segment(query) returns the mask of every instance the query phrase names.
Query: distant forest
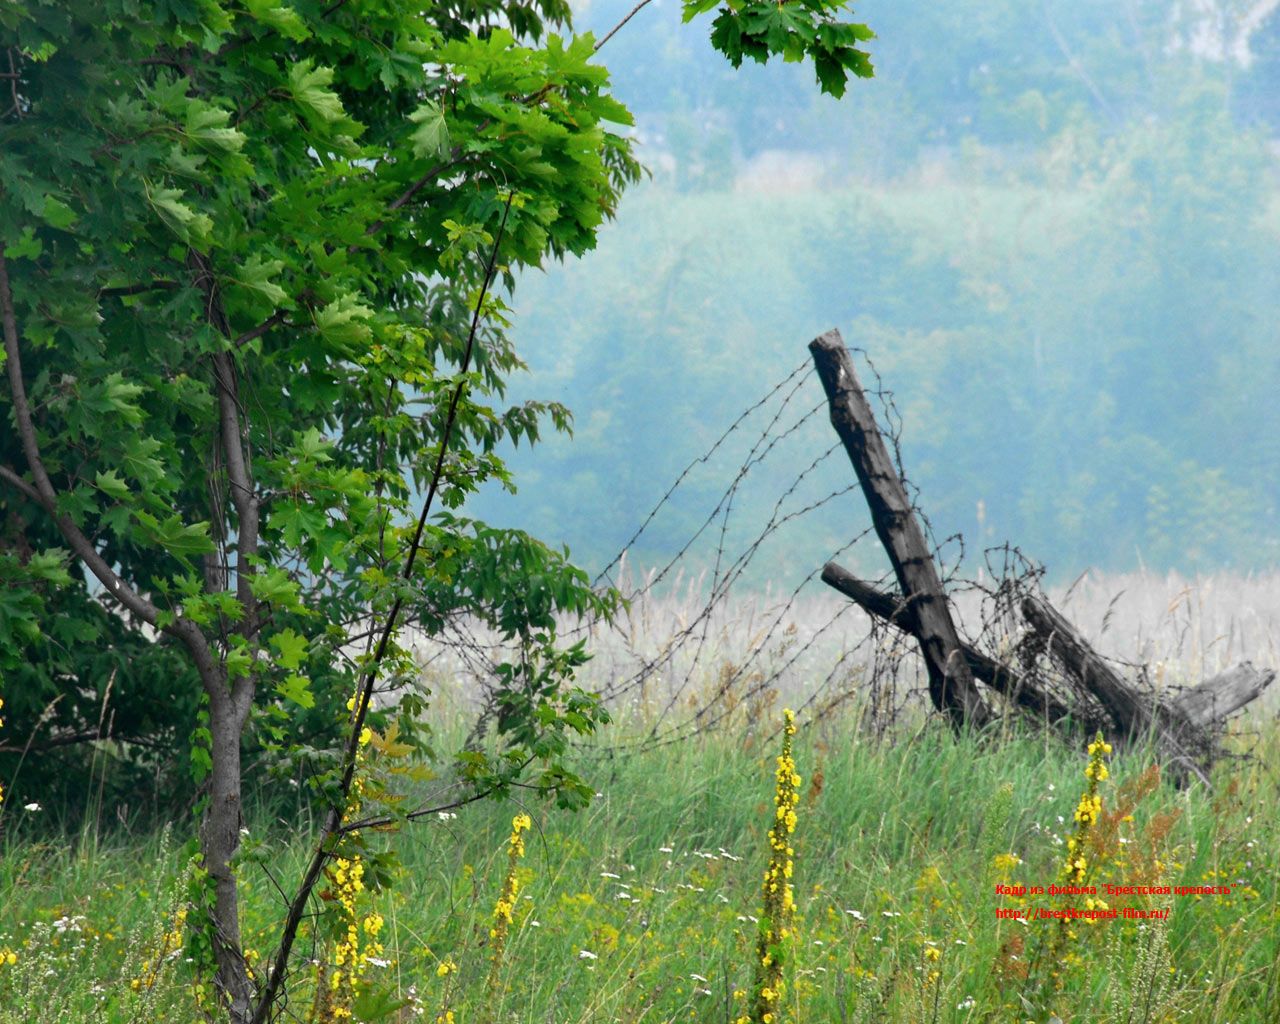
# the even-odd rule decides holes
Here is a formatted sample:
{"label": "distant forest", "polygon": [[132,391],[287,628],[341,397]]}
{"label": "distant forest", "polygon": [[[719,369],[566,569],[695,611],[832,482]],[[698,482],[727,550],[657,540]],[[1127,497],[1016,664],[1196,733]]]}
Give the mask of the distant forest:
{"label": "distant forest", "polygon": [[[1085,0],[1072,4],[866,1],[855,12],[874,29],[875,79],[855,82],[842,102],[819,96],[803,67],[780,65],[733,72],[708,46],[704,27],[682,25],[676,0],[655,0],[611,46],[616,94],[633,108],[651,180],[629,193],[591,261],[552,266],[517,282],[513,333],[530,368],[519,394],[563,401],[576,413],[576,434],[512,456],[519,494],[483,493],[472,512],[569,545],[576,560],[593,570],[612,556],[675,477],[749,404],[806,358],[805,342],[832,325],[869,354],[902,413],[902,457],[939,538],[963,532],[971,559],[987,544],[1016,543],[1061,576],[1086,569],[1264,569],[1280,563],[1280,2]],[[630,555],[638,565],[658,563],[686,540],[738,464],[702,468]],[[789,533],[775,572],[801,576],[868,521],[859,495],[833,502]],[[735,513],[744,532],[768,514],[787,480],[765,465]],[[580,10],[578,30],[611,25],[631,3],[609,0]],[[795,438],[797,459],[834,441],[821,418]],[[815,494],[851,480],[847,463],[830,459]]]}

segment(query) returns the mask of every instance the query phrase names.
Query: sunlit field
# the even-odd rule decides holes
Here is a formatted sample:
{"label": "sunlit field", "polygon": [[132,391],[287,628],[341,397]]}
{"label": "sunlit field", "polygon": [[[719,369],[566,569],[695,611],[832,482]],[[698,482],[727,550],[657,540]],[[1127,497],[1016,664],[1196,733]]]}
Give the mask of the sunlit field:
{"label": "sunlit field", "polygon": [[[1011,726],[996,737],[956,737],[908,700],[887,732],[871,730],[858,692],[825,715],[800,715],[793,756],[800,781],[791,843],[795,920],[779,947],[778,1021],[828,1021],[1269,1024],[1280,1018],[1280,890],[1275,863],[1280,735],[1272,691],[1235,724],[1229,746],[1244,757],[1218,765],[1214,790],[1175,791],[1140,752],[1105,754]],[[682,680],[675,672],[621,698],[614,725],[580,754],[583,772],[599,792],[586,810],[570,813],[516,798],[446,811],[374,842],[399,854],[394,888],[330,877],[327,896],[348,885],[358,925],[356,1020],[490,1022],[735,1022],[750,1016],[760,957],[757,947],[785,707],[806,704],[805,679],[841,653],[836,635],[759,699],[744,700],[718,725],[671,744],[639,745],[664,713],[677,724],[722,684],[714,665],[774,657],[757,639],[768,600],[721,608],[705,677]],[[5,806],[0,896],[0,1022],[194,1021],[201,1018],[186,949],[187,818],[155,833],[114,824],[106,813],[72,835],[57,834],[58,809]],[[1135,576],[1082,580],[1059,604],[1108,655],[1152,664],[1153,678],[1182,685],[1245,658],[1274,668],[1280,602],[1274,579],[1215,577],[1198,581]],[[297,881],[314,823],[290,793],[266,795],[246,828],[244,932],[247,958],[260,969],[278,932],[283,896]],[[657,650],[698,603],[675,596],[633,610],[626,637],[597,638],[600,654],[583,676],[585,686],[605,686],[633,649]],[[1033,895],[1029,886],[1063,884],[1082,855],[1089,885],[1223,887],[1230,893],[1098,895],[1115,919],[998,918],[996,911],[1086,909],[1084,896]],[[335,1020],[324,996],[335,952],[303,926],[305,959],[294,976],[286,1020]],[[441,751],[462,737],[466,697],[440,658],[431,663]],[[794,607],[787,642],[799,644],[835,595]],[[531,822],[512,851],[512,819],[527,812]],[[845,627],[855,644],[866,624],[852,616]]]}

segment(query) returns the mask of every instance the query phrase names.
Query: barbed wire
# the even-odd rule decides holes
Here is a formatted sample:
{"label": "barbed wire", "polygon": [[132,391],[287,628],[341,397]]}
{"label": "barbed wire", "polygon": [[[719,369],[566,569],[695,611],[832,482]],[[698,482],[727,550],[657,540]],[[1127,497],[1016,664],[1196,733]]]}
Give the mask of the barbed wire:
{"label": "barbed wire", "polygon": [[[824,509],[860,488],[850,467],[831,468],[828,461],[843,447],[839,441],[822,446],[806,462],[792,451],[829,404],[806,358],[744,408],[709,446],[684,467],[592,582],[622,594],[624,611],[612,621],[590,616],[559,626],[562,639],[587,639],[606,676],[595,689],[610,707],[637,706],[645,726],[586,748],[599,755],[678,744],[739,721],[772,737],[775,717],[762,713],[790,686],[803,725],[819,722],[834,709],[852,701],[861,704],[861,723],[870,735],[882,740],[910,706],[928,707],[922,665],[909,634],[866,613],[819,581],[823,563],[854,556],[862,566],[886,561],[873,532],[864,502],[851,502],[850,521],[863,520],[775,600],[773,584],[794,574],[789,566],[765,565],[765,596],[758,586],[743,599],[743,586],[773,543],[795,536]],[[1030,635],[1018,610],[1023,599],[1043,596],[1044,568],[1013,545],[985,548],[976,579],[967,577],[965,539],[957,532],[939,541],[902,458],[902,416],[868,353],[855,347],[865,393],[875,404],[882,435],[952,601],[962,642],[1083,717],[1101,718],[1105,710],[1042,640]],[[487,635],[473,623],[450,622],[423,666],[455,666],[476,682],[480,710],[473,736],[481,735],[492,712],[498,664],[512,656],[511,644]],[[685,493],[700,467],[725,483],[677,546],[661,563],[634,576],[629,554],[650,536]],[[751,605],[751,625],[738,649],[726,653],[718,642],[735,622],[728,606],[733,595]],[[777,493],[772,503],[744,500],[746,485],[760,478]],[[882,571],[873,585],[892,596],[899,589],[892,573]],[[1140,664],[1109,659],[1137,674],[1139,689],[1152,690]],[[834,602],[830,611],[805,603],[815,592]],[[977,610],[969,623],[960,622],[959,605]],[[649,625],[663,619],[656,646]],[[766,601],[757,629],[754,602]],[[688,592],[682,605],[678,599],[681,584]]]}
{"label": "barbed wire", "polygon": [[[897,683],[908,652],[895,631],[875,623],[852,603],[836,597],[836,608],[802,640],[788,639],[799,600],[808,592],[832,593],[817,581],[823,564],[817,563],[785,597],[768,608],[765,626],[752,637],[745,657],[712,663],[715,619],[769,542],[860,487],[849,468],[833,471],[845,481],[808,500],[796,501],[804,487],[818,479],[842,444],[834,440],[789,477],[754,533],[733,546],[742,490],[752,474],[783,456],[785,446],[829,408],[807,357],[744,408],[709,447],[685,466],[593,581],[594,587],[611,586],[623,595],[626,609],[654,603],[662,587],[682,578],[696,581],[701,601],[665,637],[657,652],[645,652],[627,633],[625,622],[610,624],[590,616],[561,628],[564,639],[621,640],[622,655],[599,690],[603,700],[616,706],[663,678],[668,690],[642,735],[604,745],[607,751],[672,744],[724,726],[740,706],[769,699],[843,622],[858,619],[858,632],[817,676],[817,685],[801,699],[800,710],[815,708],[824,697],[837,703],[850,699],[849,693],[829,695],[839,678],[861,659],[860,673],[874,703],[896,716],[904,700]],[[628,577],[628,552],[642,542],[685,489],[696,469],[723,465],[726,484],[673,554],[633,582]],[[423,664],[427,668],[449,662],[479,683],[480,713],[476,732],[483,734],[498,664],[513,653],[509,642],[482,636],[472,623],[450,622]],[[929,522],[919,508],[918,491],[901,470],[901,415],[866,351],[854,348],[869,372],[867,392],[880,403],[884,437],[935,553],[944,547],[935,543]],[[870,524],[854,531],[823,561],[843,558],[873,533]],[[695,565],[695,546],[710,537],[711,548],[706,566]],[[734,462],[726,462],[729,446],[740,439],[747,448]],[[806,390],[813,395],[797,414],[791,411]],[[850,517],[868,515],[855,504]],[[892,590],[892,580],[882,576],[881,583]]]}
{"label": "barbed wire", "polygon": [[[669,502],[697,466],[707,464],[729,438],[741,428],[744,422],[765,405],[786,386],[796,380],[793,390],[783,402],[784,410],[794,393],[804,385],[804,375],[809,366],[807,360],[797,365],[788,375],[768,390],[762,397],[742,411],[713,444],[701,455],[690,462],[653,507],[633,534],[595,578],[594,585],[599,585],[603,582],[615,583],[609,577],[610,571],[616,567],[625,555],[643,536],[658,514]],[[676,562],[690,547],[696,535],[672,558],[670,565]],[[744,476],[747,466],[740,470],[735,482]]]}
{"label": "barbed wire", "polygon": [[[652,507],[629,538],[595,578],[594,584],[614,587],[625,597],[628,620],[636,608],[647,618],[662,587],[682,579],[694,580],[700,602],[669,629],[657,651],[645,651],[628,633],[626,620],[611,627],[589,617],[562,630],[565,639],[611,634],[622,646],[599,693],[615,706],[663,678],[667,689],[644,734],[607,745],[611,750],[675,743],[724,725],[737,706],[763,700],[816,651],[820,643],[851,617],[863,620],[853,643],[842,645],[833,664],[822,668],[817,689],[804,700],[808,708],[825,694],[866,645],[877,643],[877,632],[855,605],[837,598],[836,608],[802,640],[788,639],[798,599],[816,586],[822,563],[816,564],[782,600],[771,603],[743,658],[727,661],[713,645],[717,613],[722,611],[767,544],[827,506],[859,489],[849,470],[837,471],[844,482],[805,500],[801,491],[823,478],[825,465],[842,447],[834,440],[785,479],[762,522],[745,525],[750,535],[738,541],[742,489],[754,472],[791,455],[784,449],[829,408],[806,358],[741,411],[706,450],[690,461]],[[628,578],[628,552],[641,543],[687,486],[698,467],[727,466],[719,475],[728,481],[676,550],[635,582]],[[489,672],[497,665],[501,645],[482,646],[470,635],[462,646],[474,669],[489,661]],[[897,439],[901,419],[873,369],[874,393],[883,396],[895,456],[901,458]],[[843,557],[873,532],[867,524],[829,554],[831,559]],[[711,545],[704,565],[697,564],[693,553],[701,541]],[[747,450],[728,462],[729,447],[739,441]],[[807,389],[813,396],[797,413],[792,411]]]}

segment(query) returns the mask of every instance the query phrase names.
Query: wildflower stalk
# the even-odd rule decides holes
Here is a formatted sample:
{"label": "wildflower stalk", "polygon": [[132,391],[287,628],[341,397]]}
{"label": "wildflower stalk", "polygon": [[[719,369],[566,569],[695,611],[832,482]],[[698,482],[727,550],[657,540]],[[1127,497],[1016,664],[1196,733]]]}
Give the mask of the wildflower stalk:
{"label": "wildflower stalk", "polygon": [[365,865],[359,855],[349,858],[338,857],[331,872],[333,897],[337,901],[342,933],[334,951],[332,970],[328,974],[328,983],[333,997],[327,1008],[329,1020],[338,1021],[350,1019],[350,1008],[359,990],[371,958],[381,954],[383,945],[377,940],[384,922],[381,915],[372,910],[361,920],[356,903],[366,888],[364,883]]}
{"label": "wildflower stalk", "polygon": [[494,908],[490,930],[491,956],[487,985],[489,997],[486,1019],[491,1019],[500,990],[502,960],[513,919],[513,914],[519,891],[518,866],[525,852],[523,832],[531,827],[531,819],[526,813],[513,817],[511,834],[508,841],[508,867],[501,894]]}
{"label": "wildflower stalk", "polygon": [[436,971],[437,977],[444,979],[443,991],[440,1000],[440,1007],[435,1019],[436,1024],[455,1024],[455,1015],[450,1005],[453,979],[459,969],[451,957],[447,957],[437,965]]}
{"label": "wildflower stalk", "polygon": [[792,756],[792,741],[796,730],[794,712],[785,708],[782,752],[778,758],[775,776],[775,814],[769,833],[770,856],[763,882],[763,908],[759,923],[753,1004],[750,1017],[740,1018],[738,1024],[776,1024],[780,1019],[779,1010],[785,990],[786,942],[793,937],[795,906],[792,883],[794,849],[791,844],[797,821],[798,789],[801,779]]}
{"label": "wildflower stalk", "polygon": [[[331,964],[320,963],[317,967],[317,992],[310,1019],[318,1024],[335,1024],[352,1019],[352,1006],[363,985],[371,960],[381,956],[385,949],[379,939],[385,921],[376,910],[371,909],[362,917],[357,906],[366,890],[364,861],[358,850],[348,857],[338,856],[326,873],[332,883],[328,895],[336,903],[339,937],[334,950]],[[359,813],[363,794],[363,779],[355,777],[347,814],[348,818]],[[359,738],[358,765],[363,765],[363,749],[370,741],[370,730],[366,727]],[[359,831],[352,831],[349,837],[353,843],[359,842]]]}
{"label": "wildflower stalk", "polygon": [[1061,870],[1062,880],[1068,884],[1080,885],[1085,882],[1089,867],[1084,850],[1086,841],[1091,830],[1098,821],[1101,813],[1101,798],[1098,792],[1098,784],[1108,778],[1109,774],[1104,758],[1112,749],[1099,732],[1088,748],[1090,759],[1085,769],[1087,785],[1074,814],[1075,827],[1072,836],[1067,839],[1067,856]]}
{"label": "wildflower stalk", "polygon": [[155,987],[165,965],[182,949],[184,941],[183,933],[188,914],[186,906],[180,906],[174,913],[171,925],[165,930],[157,948],[143,960],[138,976],[130,980],[130,989],[135,992],[149,991]]}
{"label": "wildflower stalk", "polygon": [[[1089,760],[1084,772],[1087,783],[1074,814],[1074,830],[1067,840],[1067,852],[1059,873],[1060,880],[1064,885],[1083,886],[1091,876],[1095,865],[1090,864],[1085,850],[1091,833],[1101,817],[1102,800],[1098,791],[1100,783],[1110,777],[1105,758],[1112,750],[1111,744],[1105,742],[1102,733],[1098,732],[1095,739],[1088,747]],[[1058,923],[1049,951],[1048,966],[1056,984],[1061,978],[1060,968],[1064,960],[1069,960],[1072,955],[1067,949],[1068,943],[1076,937],[1068,918],[1063,917]],[[1108,905],[1102,900],[1089,896],[1085,902],[1085,910],[1106,910]],[[1089,918],[1083,918],[1087,926],[1095,923]]]}

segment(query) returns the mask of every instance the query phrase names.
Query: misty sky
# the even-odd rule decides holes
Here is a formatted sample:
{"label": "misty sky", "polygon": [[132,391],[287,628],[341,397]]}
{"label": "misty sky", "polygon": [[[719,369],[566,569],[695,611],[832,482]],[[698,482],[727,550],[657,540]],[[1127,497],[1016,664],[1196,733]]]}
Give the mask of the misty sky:
{"label": "misty sky", "polygon": [[[483,494],[471,511],[568,546],[588,569],[604,565],[673,482],[741,412],[805,361],[807,340],[833,325],[867,353],[895,396],[905,463],[939,539],[962,532],[969,557],[1008,540],[1061,575],[1086,569],[1266,567],[1280,555],[1280,337],[1280,204],[1276,187],[1280,41],[1280,3],[976,4],[956,0],[912,8],[872,1],[855,10],[880,36],[871,46],[878,77],[854,83],[842,102],[820,96],[809,68],[782,64],[731,69],[707,44],[705,24],[681,25],[677,3],[655,0],[601,51],[618,95],[636,114],[640,153],[653,178],[629,192],[595,252],[519,282],[513,335],[531,368],[516,394],[562,400],[576,413],[576,436],[512,454],[520,495]],[[631,552],[639,564],[657,565],[681,548],[732,483],[756,436],[743,429],[689,479]],[[753,470],[734,498],[728,548],[757,536],[800,471],[835,440],[821,415],[810,415]],[[866,527],[865,509],[856,493],[789,520],[773,537],[773,576],[806,571]],[[852,481],[844,457],[830,457],[801,481],[788,509],[798,509]],[[630,6],[597,2],[581,9],[577,28],[604,33]],[[813,410],[822,393],[810,379],[786,414]],[[875,565],[878,553],[864,542],[853,557]]]}

